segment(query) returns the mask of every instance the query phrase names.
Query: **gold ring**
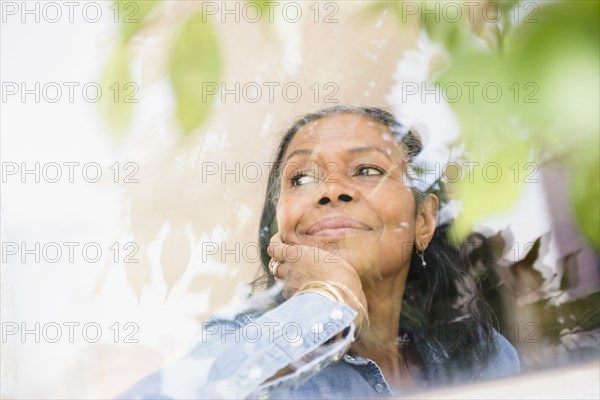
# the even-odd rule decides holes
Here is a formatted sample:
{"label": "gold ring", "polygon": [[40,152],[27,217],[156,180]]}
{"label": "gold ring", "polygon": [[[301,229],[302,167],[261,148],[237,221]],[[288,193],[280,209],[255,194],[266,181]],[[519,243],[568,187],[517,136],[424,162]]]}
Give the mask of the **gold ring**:
{"label": "gold ring", "polygon": [[272,275],[276,278],[280,278],[277,275],[277,270],[279,266],[280,266],[282,262],[279,260],[271,260],[270,265],[271,263],[271,271]]}

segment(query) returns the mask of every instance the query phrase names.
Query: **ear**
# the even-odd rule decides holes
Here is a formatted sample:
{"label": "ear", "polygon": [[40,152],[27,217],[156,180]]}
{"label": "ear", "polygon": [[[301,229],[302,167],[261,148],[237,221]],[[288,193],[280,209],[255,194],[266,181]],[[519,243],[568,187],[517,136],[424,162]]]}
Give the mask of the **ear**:
{"label": "ear", "polygon": [[437,226],[438,216],[439,200],[437,196],[433,194],[428,194],[427,196],[420,205],[417,213],[415,235],[415,246],[418,251],[424,251],[429,244]]}

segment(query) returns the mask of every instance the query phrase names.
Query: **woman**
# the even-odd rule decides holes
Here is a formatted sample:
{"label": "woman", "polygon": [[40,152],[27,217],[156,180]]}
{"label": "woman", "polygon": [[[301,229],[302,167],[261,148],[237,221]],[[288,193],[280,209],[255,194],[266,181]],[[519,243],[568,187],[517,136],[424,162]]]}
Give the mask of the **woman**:
{"label": "woman", "polygon": [[427,191],[417,190],[410,166],[423,147],[418,137],[400,124],[391,114],[376,108],[338,106],[302,117],[286,132],[280,144],[269,180],[260,236],[267,278],[254,284],[264,284],[269,288],[252,296],[246,308],[226,316],[209,318],[194,349],[181,361],[145,379],[122,397],[225,398],[363,398],[396,395],[412,392],[424,386],[485,379],[518,373],[518,358],[513,347],[490,326],[486,308],[462,264],[459,249],[447,242],[448,223],[438,226],[438,210],[445,199],[440,184]]}

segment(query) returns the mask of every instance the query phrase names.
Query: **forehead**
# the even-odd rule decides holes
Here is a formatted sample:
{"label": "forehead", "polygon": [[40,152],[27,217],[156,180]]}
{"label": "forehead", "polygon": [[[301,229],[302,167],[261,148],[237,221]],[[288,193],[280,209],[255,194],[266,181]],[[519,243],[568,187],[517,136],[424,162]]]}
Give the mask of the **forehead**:
{"label": "forehead", "polygon": [[338,114],[321,118],[306,125],[297,132],[287,148],[286,155],[297,149],[309,149],[315,152],[343,151],[358,147],[378,147],[391,157],[395,158],[402,155],[400,148],[395,142],[389,128],[382,123],[366,116],[351,114]]}

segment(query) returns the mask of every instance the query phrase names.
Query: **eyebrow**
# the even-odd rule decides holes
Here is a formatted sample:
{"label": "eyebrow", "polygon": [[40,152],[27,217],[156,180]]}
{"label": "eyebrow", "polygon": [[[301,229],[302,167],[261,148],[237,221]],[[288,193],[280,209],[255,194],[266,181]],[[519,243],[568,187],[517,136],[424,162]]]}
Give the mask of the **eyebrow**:
{"label": "eyebrow", "polygon": [[[362,154],[375,151],[380,153],[387,158],[391,160],[391,158],[386,152],[381,149],[377,147],[367,146],[360,146],[362,147],[357,147],[349,149],[346,153],[355,154]],[[304,156],[313,154],[313,150],[309,149],[299,149],[291,152],[286,158],[284,164],[291,158],[295,156]]]}

